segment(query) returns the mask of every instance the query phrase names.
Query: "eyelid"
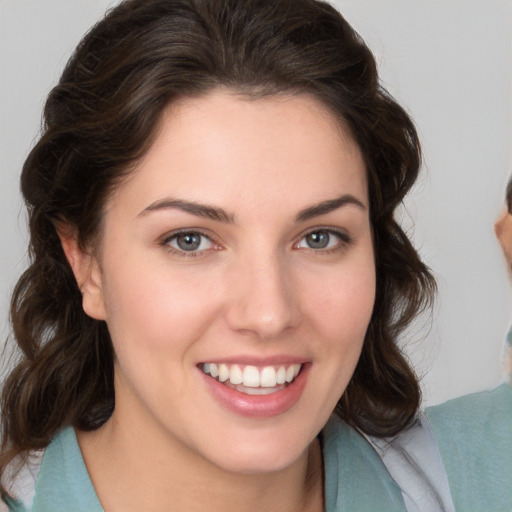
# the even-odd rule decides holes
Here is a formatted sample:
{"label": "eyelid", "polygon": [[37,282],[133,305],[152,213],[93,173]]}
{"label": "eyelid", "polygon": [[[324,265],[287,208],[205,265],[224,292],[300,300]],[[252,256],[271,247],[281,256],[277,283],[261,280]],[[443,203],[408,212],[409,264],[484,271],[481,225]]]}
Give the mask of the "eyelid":
{"label": "eyelid", "polygon": [[[200,228],[180,228],[167,233],[158,239],[158,245],[162,246],[172,253],[185,257],[189,257],[205,255],[211,251],[221,250],[222,246],[213,235]],[[306,249],[315,252],[327,253],[336,251],[345,248],[353,243],[352,238],[345,229],[329,226],[315,226],[302,232],[296,239],[292,248],[301,250]],[[169,242],[176,238],[182,234],[196,234],[206,238],[211,242],[212,246],[206,249],[191,251],[186,251],[171,246]],[[298,247],[299,243],[303,241],[305,237],[316,232],[325,232],[338,238],[338,243],[331,247],[321,248],[317,249],[304,247]]]}
{"label": "eyelid", "polygon": [[[164,234],[158,241],[158,245],[162,246],[171,253],[184,257],[197,257],[208,253],[213,250],[220,250],[222,247],[215,237],[199,228],[181,228]],[[206,249],[191,251],[187,251],[176,248],[170,245],[170,242],[182,234],[196,234],[207,239],[211,242],[212,246]]]}
{"label": "eyelid", "polygon": [[[316,226],[312,228],[309,228],[297,237],[297,241],[293,244],[293,248],[301,250],[302,249],[310,250],[316,252],[321,252],[326,253],[335,251],[347,247],[353,243],[353,238],[344,229],[330,226]],[[301,247],[297,245],[309,235],[317,232],[326,232],[337,237],[340,241],[334,246],[320,249]]]}

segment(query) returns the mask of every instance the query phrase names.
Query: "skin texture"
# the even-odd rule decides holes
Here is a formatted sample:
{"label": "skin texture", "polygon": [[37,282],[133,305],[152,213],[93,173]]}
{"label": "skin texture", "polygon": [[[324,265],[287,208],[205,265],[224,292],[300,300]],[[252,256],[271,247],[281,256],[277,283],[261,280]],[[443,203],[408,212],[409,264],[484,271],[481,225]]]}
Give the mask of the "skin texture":
{"label": "skin texture", "polygon": [[[82,253],[71,235],[62,230],[63,246],[83,292],[84,311],[94,318],[106,320],[114,343],[116,404],[112,418],[96,432],[78,432],[79,443],[102,504],[108,512],[119,510],[322,510],[321,454],[316,439],[348,383],[356,365],[373,308],[375,288],[375,271],[365,169],[360,151],[349,134],[318,101],[305,95],[250,99],[224,91],[216,91],[204,97],[182,100],[165,111],[156,141],[131,175],[119,185],[106,206],[100,245]],[[287,411],[265,417],[248,417],[231,410],[213,396],[198,365],[210,361],[302,361],[308,368],[303,392]],[[191,254],[179,249],[175,233],[181,229],[204,234],[199,250]],[[329,243],[326,249],[311,248],[307,233],[328,233]],[[215,208],[210,219],[182,207],[183,201]],[[311,211],[311,207],[342,197],[350,199],[326,213]]]}
{"label": "skin texture", "polygon": [[512,216],[509,212],[505,207],[495,224],[495,232],[501,246],[506,259],[509,270],[512,266]]}

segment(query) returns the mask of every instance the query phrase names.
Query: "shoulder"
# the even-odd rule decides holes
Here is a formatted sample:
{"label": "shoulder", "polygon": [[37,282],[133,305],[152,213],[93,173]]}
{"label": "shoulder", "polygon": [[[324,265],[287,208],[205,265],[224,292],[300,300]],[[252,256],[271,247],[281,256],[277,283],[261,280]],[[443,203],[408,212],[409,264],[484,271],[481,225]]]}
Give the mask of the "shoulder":
{"label": "shoulder", "polygon": [[72,510],[76,512],[103,512],[86,469],[73,427],[69,427],[64,429],[57,435],[43,452],[39,452],[34,464],[30,456],[7,488],[13,500],[7,500],[9,510],[16,512],[68,512]]}
{"label": "shoulder", "polygon": [[322,432],[321,437],[323,452],[325,476],[325,499],[327,512],[337,512],[359,510],[377,510],[381,512],[390,511],[397,512],[405,509],[400,490],[387,470],[379,456],[371,445],[364,437],[333,415]]}
{"label": "shoulder", "polygon": [[389,472],[401,490],[407,510],[412,512],[427,511],[432,512],[436,511],[453,512],[454,508],[445,469],[431,429],[425,415],[419,413],[412,425],[393,437],[383,438],[368,437],[369,441],[378,453]]}
{"label": "shoulder", "polygon": [[[495,426],[502,426],[503,420],[509,420],[512,413],[512,387],[503,384],[492,390],[475,393],[456,398],[439,405],[427,408],[426,413],[430,421],[439,424],[447,424],[456,421],[469,421],[471,425],[481,425],[486,424],[490,421],[499,423]],[[505,422],[510,426],[510,421]]]}
{"label": "shoulder", "polygon": [[34,497],[36,484],[45,450],[33,451],[28,453],[22,463],[20,457],[12,461],[8,468],[4,479],[6,488],[10,495],[15,499],[6,499],[6,502],[0,502],[0,512],[14,511],[19,512],[31,510]]}
{"label": "shoulder", "polygon": [[478,510],[509,511],[512,507],[512,388],[505,383],[494,390],[467,395],[427,409],[426,414],[436,440],[447,473],[453,500],[457,510]]}

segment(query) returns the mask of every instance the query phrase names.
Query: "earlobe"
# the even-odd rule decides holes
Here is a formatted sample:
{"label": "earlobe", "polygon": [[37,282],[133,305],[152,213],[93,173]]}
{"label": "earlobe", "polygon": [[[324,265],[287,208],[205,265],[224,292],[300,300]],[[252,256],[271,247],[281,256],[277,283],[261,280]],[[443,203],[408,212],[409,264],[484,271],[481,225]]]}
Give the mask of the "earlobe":
{"label": "earlobe", "polygon": [[98,320],[105,320],[106,318],[104,303],[101,270],[98,260],[92,251],[84,250],[79,243],[75,228],[67,223],[61,221],[55,226],[64,252],[67,260],[72,270],[79,288],[82,294],[82,303],[84,311],[88,316]]}

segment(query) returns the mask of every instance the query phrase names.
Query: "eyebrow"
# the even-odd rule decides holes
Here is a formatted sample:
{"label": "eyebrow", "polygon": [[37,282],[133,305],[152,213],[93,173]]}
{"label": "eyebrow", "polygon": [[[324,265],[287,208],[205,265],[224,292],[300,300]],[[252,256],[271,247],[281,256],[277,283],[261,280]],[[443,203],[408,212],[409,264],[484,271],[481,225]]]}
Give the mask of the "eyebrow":
{"label": "eyebrow", "polygon": [[178,209],[196,216],[209,219],[220,222],[229,223],[234,223],[234,215],[227,212],[221,208],[189,201],[174,199],[162,199],[151,204],[138,214],[139,217],[144,216],[152,212],[167,209]]}
{"label": "eyebrow", "polygon": [[303,222],[318,216],[323,215],[347,205],[352,205],[356,206],[366,212],[366,206],[357,198],[350,194],[346,194],[337,198],[324,201],[300,211],[296,217],[296,222]]}
{"label": "eyebrow", "polygon": [[[233,224],[235,221],[235,216],[221,208],[209,205],[177,199],[166,198],[154,202],[139,213],[138,217],[146,216],[152,212],[168,209],[178,209],[196,216],[220,222]],[[295,218],[295,222],[303,222],[318,216],[323,215],[347,205],[354,205],[366,212],[365,204],[352,195],[346,194],[337,198],[323,201],[315,205],[305,208],[298,213]]]}

